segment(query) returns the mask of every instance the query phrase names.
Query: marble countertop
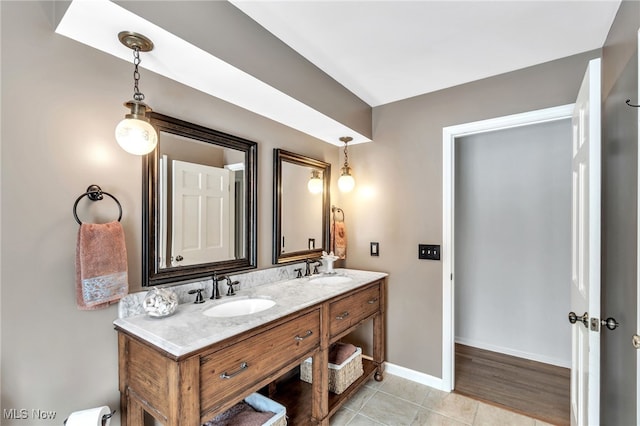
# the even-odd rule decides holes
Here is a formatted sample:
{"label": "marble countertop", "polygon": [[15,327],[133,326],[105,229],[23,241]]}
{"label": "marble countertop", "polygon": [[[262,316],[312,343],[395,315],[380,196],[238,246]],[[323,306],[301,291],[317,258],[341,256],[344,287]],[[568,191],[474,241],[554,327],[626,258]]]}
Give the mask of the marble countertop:
{"label": "marble countertop", "polygon": [[[304,278],[286,280],[258,286],[245,290],[238,291],[235,296],[224,296],[216,300],[205,299],[205,303],[200,304],[188,303],[180,304],[173,315],[163,318],[155,318],[145,315],[138,315],[117,319],[113,322],[116,327],[136,336],[175,356],[182,356],[287,315],[345,293],[387,276],[387,273],[342,269],[336,269],[337,275],[350,277],[351,281],[344,283],[318,284],[311,281],[323,275]],[[251,297],[266,298],[273,299],[276,303],[272,308],[253,314],[233,317],[219,318],[206,316],[203,312],[216,305]]]}

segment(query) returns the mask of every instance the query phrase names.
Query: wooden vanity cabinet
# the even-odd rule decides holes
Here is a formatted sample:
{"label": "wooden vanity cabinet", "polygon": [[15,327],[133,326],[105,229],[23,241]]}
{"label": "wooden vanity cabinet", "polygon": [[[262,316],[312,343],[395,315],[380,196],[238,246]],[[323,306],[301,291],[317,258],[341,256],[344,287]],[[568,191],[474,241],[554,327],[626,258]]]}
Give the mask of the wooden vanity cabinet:
{"label": "wooden vanity cabinet", "polygon": [[[385,283],[384,278],[344,296],[337,297],[201,349],[193,353],[177,357],[117,327],[119,350],[119,383],[123,426],[144,426],[145,412],[166,426],[198,426],[229,408],[249,394],[263,388],[296,367],[309,356],[313,357],[313,385],[296,380],[286,386],[280,384],[272,397],[286,406],[290,425],[315,424],[328,425],[330,416],[365,382],[375,374],[377,380],[381,380],[384,354],[384,305]],[[341,395],[330,394],[328,390],[328,349],[331,344],[372,318],[374,326],[374,343],[372,359],[363,360],[365,374]]]}

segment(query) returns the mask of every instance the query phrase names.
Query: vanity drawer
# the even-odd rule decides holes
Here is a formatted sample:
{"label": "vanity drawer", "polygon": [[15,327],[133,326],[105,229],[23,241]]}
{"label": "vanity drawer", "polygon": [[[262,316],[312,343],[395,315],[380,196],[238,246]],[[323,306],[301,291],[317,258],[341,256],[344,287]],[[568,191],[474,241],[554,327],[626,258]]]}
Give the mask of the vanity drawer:
{"label": "vanity drawer", "polygon": [[248,388],[256,384],[286,365],[303,356],[319,346],[320,336],[320,311],[316,310],[284,323],[213,353],[202,357],[200,361],[200,380],[201,414],[216,408],[221,404],[228,400],[244,396]]}
{"label": "vanity drawer", "polygon": [[330,333],[332,337],[352,326],[357,324],[364,319],[380,310],[380,284],[375,285],[355,293],[330,304]]}

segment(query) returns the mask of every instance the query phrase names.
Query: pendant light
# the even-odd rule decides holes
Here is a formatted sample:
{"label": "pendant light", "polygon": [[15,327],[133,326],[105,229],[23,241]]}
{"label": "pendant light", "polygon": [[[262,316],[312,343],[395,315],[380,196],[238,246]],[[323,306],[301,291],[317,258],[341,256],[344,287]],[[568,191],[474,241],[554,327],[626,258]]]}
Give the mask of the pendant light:
{"label": "pendant light", "polygon": [[125,117],[117,126],[115,130],[115,136],[118,143],[124,150],[132,154],[139,155],[144,155],[154,150],[157,144],[157,134],[146,115],[147,112],[151,112],[151,108],[146,105],[143,101],[145,97],[139,90],[138,86],[140,75],[138,70],[138,66],[141,62],[139,52],[147,52],[152,50],[154,46],[151,40],[140,34],[127,31],[123,31],[118,34],[118,38],[123,45],[133,50],[134,62],[134,90],[133,99],[124,103],[124,106],[130,109],[130,113],[125,115]]}
{"label": "pendant light", "polygon": [[351,169],[348,164],[348,157],[347,144],[353,139],[347,136],[345,137],[341,137],[340,141],[344,142],[344,165],[341,170],[341,175],[338,181],[338,186],[341,192],[348,192],[352,191],[355,185],[355,181],[351,174]]}
{"label": "pendant light", "polygon": [[323,181],[318,170],[312,170],[310,180],[309,178],[308,185],[308,190],[313,194],[318,194],[322,192],[323,190]]}

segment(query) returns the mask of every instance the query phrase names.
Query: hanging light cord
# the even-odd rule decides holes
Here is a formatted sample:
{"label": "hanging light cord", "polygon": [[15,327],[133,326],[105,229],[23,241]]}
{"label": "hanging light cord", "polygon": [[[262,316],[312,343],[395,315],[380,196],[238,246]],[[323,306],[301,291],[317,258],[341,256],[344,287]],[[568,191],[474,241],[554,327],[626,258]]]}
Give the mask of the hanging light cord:
{"label": "hanging light cord", "polygon": [[133,97],[135,101],[141,102],[145,99],[145,95],[139,91],[139,87],[138,87],[140,76],[139,72],[138,67],[141,62],[140,55],[139,56],[140,49],[137,45],[133,48],[134,64],[134,70],[133,74],[134,80],[134,93]]}

